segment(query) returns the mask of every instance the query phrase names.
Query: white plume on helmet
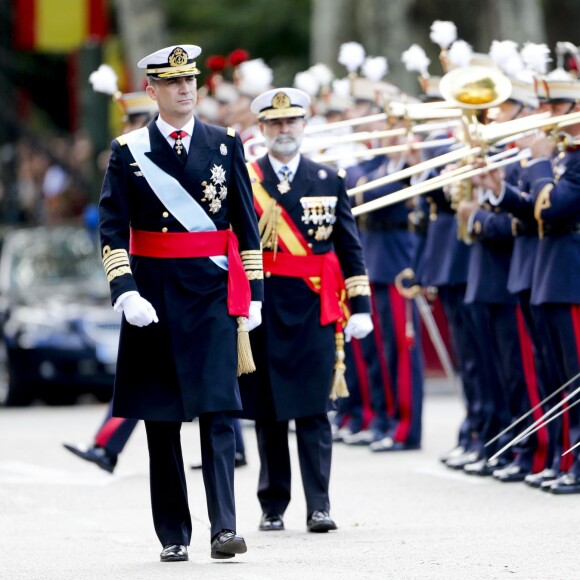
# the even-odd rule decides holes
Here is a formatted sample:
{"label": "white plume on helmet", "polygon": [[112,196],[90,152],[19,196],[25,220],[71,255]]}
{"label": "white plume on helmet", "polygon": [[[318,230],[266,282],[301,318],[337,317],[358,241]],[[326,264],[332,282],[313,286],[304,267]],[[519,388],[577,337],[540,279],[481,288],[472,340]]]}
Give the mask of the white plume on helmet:
{"label": "white plume on helmet", "polygon": [[535,73],[543,75],[546,74],[549,62],[551,62],[551,58],[549,57],[550,51],[546,44],[537,44],[528,42],[523,47],[520,53],[522,59],[527,67],[531,69]]}
{"label": "white plume on helmet", "polygon": [[349,72],[355,72],[362,64],[365,58],[365,50],[362,45],[356,42],[348,42],[342,44],[339,49],[338,62],[346,67]]}
{"label": "white plume on helmet", "polygon": [[308,71],[310,73],[317,79],[321,87],[325,87],[329,86],[333,79],[334,75],[331,69],[326,65],[322,63],[317,63],[309,68]]}
{"label": "white plume on helmet", "polygon": [[271,68],[261,59],[254,59],[240,63],[238,70],[239,79],[237,87],[240,93],[249,96],[257,96],[270,88],[273,80],[273,73]]}
{"label": "white plume on helmet", "polygon": [[430,40],[439,45],[442,50],[447,49],[457,40],[457,30],[456,26],[453,22],[436,20],[432,24],[430,30]]}
{"label": "white plume on helmet", "polygon": [[113,95],[118,92],[117,80],[118,80],[117,75],[111,66],[106,64],[101,64],[96,71],[92,72],[89,76],[89,81],[92,86],[94,91],[110,95]]}
{"label": "white plume on helmet", "polygon": [[367,57],[362,66],[362,72],[365,77],[374,82],[380,81],[388,72],[388,63],[386,58],[381,56],[376,57]]}
{"label": "white plume on helmet", "polygon": [[456,67],[464,67],[469,65],[473,56],[473,49],[470,44],[463,40],[456,40],[448,50],[447,57],[450,63]]}
{"label": "white plume on helmet", "polygon": [[431,61],[427,56],[423,48],[417,44],[413,44],[405,51],[401,54],[401,60],[409,72],[418,72],[424,76],[428,76],[428,68]]}
{"label": "white plume on helmet", "polygon": [[294,87],[299,89],[305,92],[312,97],[316,95],[320,87],[320,84],[317,78],[308,70],[307,71],[299,72],[295,75],[294,80]]}

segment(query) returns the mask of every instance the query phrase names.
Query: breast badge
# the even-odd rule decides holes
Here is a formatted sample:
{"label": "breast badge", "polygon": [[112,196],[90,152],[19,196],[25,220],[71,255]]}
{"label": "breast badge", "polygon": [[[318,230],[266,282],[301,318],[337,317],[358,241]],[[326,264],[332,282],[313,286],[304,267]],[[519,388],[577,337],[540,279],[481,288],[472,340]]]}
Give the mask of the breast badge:
{"label": "breast badge", "polygon": [[316,241],[328,240],[333,230],[333,225],[336,221],[335,209],[336,210],[337,197],[333,196],[323,196],[321,197],[304,197],[300,199],[303,210],[302,221],[307,225],[311,225],[318,226],[316,230],[312,229],[309,230],[309,235],[313,235]]}
{"label": "breast badge", "polygon": [[214,164],[211,170],[211,174],[210,183],[204,182],[202,183],[204,196],[201,201],[209,202],[209,211],[212,213],[217,213],[220,209],[223,201],[227,195],[227,187],[225,186],[226,178],[226,173],[224,168],[220,165]]}

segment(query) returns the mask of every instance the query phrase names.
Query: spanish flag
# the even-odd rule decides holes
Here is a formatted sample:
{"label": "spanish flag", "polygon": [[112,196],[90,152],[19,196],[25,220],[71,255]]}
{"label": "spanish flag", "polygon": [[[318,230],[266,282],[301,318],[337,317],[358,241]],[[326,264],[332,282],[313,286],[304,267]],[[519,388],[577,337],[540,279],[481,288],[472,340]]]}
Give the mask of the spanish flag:
{"label": "spanish flag", "polygon": [[15,31],[15,44],[17,49],[43,52],[62,53],[77,49],[88,40],[100,42],[107,36],[108,23],[107,12],[108,0],[13,0],[15,7],[16,22]]}

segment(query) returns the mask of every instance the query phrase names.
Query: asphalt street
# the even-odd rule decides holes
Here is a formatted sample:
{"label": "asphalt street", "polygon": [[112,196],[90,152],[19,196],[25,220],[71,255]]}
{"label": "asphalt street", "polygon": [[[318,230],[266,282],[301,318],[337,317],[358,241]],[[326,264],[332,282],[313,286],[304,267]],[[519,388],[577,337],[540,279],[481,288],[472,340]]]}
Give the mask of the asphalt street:
{"label": "asphalt street", "polygon": [[[293,498],[285,517],[286,532],[258,532],[260,509],[256,497],[258,461],[254,432],[250,425],[244,429],[249,465],[235,471],[239,533],[245,536],[249,552],[230,561],[210,560],[209,531],[201,472],[188,470],[188,487],[194,528],[189,562],[159,563],[160,546],[153,530],[149,506],[148,467],[144,427],[140,424],[121,457],[114,476],[78,459],[62,448],[62,442],[87,443],[103,418],[105,406],[99,404],[0,410],[0,580],[211,579],[395,579],[580,579],[578,551],[580,496],[558,497],[517,484],[503,484],[488,478],[465,475],[445,468],[437,457],[452,446],[463,411],[455,394],[431,388],[425,402],[423,450],[409,452],[373,454],[369,449],[335,445],[331,486],[332,515],[340,529],[330,534],[307,534],[305,507],[293,437]],[[198,428],[196,423],[182,427],[184,457],[187,464],[200,461]]]}

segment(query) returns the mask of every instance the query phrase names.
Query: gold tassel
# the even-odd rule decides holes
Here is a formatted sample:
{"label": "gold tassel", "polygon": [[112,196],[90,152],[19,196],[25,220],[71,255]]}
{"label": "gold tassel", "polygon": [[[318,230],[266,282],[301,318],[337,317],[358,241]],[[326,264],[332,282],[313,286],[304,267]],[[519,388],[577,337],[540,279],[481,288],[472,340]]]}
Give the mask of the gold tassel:
{"label": "gold tassel", "polygon": [[237,317],[238,324],[237,333],[238,338],[237,342],[238,358],[238,367],[237,374],[238,376],[256,371],[255,364],[253,358],[249,336],[249,332],[246,325],[247,318],[243,317]]}
{"label": "gold tassel", "polygon": [[349,394],[345,378],[346,366],[344,362],[345,358],[344,347],[344,336],[343,332],[336,332],[335,336],[336,350],[336,356],[334,368],[334,374],[332,387],[330,395],[330,399],[334,401],[338,398],[344,398],[349,396]]}
{"label": "gold tassel", "polygon": [[281,210],[275,199],[270,204],[266,209],[260,219],[258,225],[259,232],[261,237],[262,247],[272,250],[274,253],[274,260],[276,255],[278,243],[278,224],[281,214]]}

